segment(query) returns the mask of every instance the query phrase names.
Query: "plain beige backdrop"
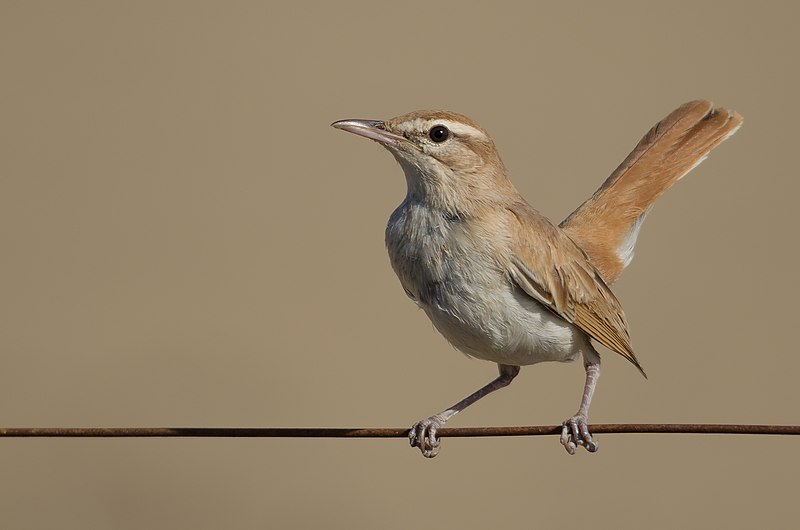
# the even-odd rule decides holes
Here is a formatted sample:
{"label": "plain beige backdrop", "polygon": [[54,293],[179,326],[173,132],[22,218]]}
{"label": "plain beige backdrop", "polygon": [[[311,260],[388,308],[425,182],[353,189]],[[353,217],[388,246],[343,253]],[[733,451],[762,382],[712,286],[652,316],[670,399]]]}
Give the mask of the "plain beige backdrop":
{"label": "plain beige backdrop", "polygon": [[[403,174],[388,153],[368,142],[328,127],[337,118],[386,118],[419,108],[445,108],[471,115],[493,134],[515,183],[537,209],[559,221],[595,190],[651,125],[685,100],[703,97],[743,113],[743,129],[660,201],[645,225],[633,264],[614,289],[626,308],[637,354],[651,377],[647,382],[624,359],[607,354],[592,413],[594,422],[711,422],[800,423],[797,405],[798,178],[800,13],[792,2],[582,2],[509,4],[334,2],[287,7],[268,2],[3,2],[0,14],[0,426],[406,426],[451,404],[495,376],[495,367],[453,351],[405,296],[389,266],[383,243],[384,222],[405,193]],[[438,528],[761,528],[796,523],[800,438],[601,434],[599,452],[568,457],[554,437],[511,439],[445,439],[440,457],[427,461],[401,440],[141,439],[124,440],[0,439],[0,515],[3,529]],[[576,411],[583,379],[581,364],[527,367],[513,385],[460,414],[452,426],[556,424]]]}

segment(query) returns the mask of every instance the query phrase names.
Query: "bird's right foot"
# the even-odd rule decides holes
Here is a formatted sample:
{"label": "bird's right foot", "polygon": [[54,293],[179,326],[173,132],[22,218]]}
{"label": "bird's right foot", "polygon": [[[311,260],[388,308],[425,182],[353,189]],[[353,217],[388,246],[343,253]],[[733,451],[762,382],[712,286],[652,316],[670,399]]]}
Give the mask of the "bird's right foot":
{"label": "bird's right foot", "polygon": [[420,421],[413,425],[409,432],[409,439],[411,447],[418,447],[425,458],[434,458],[438,453],[440,445],[440,441],[436,434],[438,429],[444,427],[445,421],[440,415],[436,415]]}

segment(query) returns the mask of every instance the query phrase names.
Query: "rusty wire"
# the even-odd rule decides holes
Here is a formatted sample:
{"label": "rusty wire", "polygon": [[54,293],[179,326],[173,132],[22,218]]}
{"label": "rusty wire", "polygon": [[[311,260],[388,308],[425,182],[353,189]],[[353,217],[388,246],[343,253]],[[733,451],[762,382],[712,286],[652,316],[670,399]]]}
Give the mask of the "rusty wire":
{"label": "rusty wire", "polygon": [[[58,427],[54,428],[0,428],[0,437],[114,438],[171,437],[216,438],[222,437],[253,438],[406,438],[409,432],[408,428],[265,428],[161,427],[71,428]],[[593,434],[665,433],[674,434],[739,434],[762,435],[800,435],[800,425],[697,424],[593,424],[591,430]],[[441,437],[485,437],[557,435],[561,433],[561,426],[483,427],[443,428],[436,432]]]}

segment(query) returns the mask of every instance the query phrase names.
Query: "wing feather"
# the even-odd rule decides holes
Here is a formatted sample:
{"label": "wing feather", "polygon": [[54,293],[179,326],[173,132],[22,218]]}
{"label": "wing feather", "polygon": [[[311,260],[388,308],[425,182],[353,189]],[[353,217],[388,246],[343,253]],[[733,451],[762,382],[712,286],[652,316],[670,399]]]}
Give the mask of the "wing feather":
{"label": "wing feather", "polygon": [[571,239],[525,203],[519,202],[508,208],[518,223],[515,232],[520,236],[514,239],[508,266],[509,276],[520,289],[566,321],[575,325],[600,343],[629,360],[646,376],[632,349],[624,312],[620,303],[602,279],[583,251],[573,243]]}

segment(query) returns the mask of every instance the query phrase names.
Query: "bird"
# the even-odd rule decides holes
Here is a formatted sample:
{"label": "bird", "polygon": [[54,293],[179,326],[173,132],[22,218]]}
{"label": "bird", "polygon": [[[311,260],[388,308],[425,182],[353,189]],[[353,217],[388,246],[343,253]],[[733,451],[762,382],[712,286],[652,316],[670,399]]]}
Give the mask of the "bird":
{"label": "bird", "polygon": [[578,411],[561,424],[560,442],[570,455],[581,447],[594,454],[599,447],[589,428],[589,410],[600,373],[600,357],[595,342],[627,359],[647,378],[633,349],[624,310],[610,287],[631,262],[641,226],[659,196],[708,157],[711,150],[735,133],[744,121],[741,115],[700,99],[681,105],[650,129],[595,193],[557,226],[533,208],[514,187],[489,133],[472,119],[454,112],[438,110],[416,111],[386,120],[347,119],[331,123],[332,127],[375,141],[392,154],[403,170],[407,185],[406,196],[390,217],[384,234],[390,262],[407,296],[417,304],[447,341],[467,356],[496,363],[500,374],[489,383],[447,409],[414,424],[409,431],[409,443],[430,459],[438,454],[441,444],[437,432],[448,420],[483,397],[510,384],[524,366],[550,361],[567,362],[583,358],[585,381]]}

